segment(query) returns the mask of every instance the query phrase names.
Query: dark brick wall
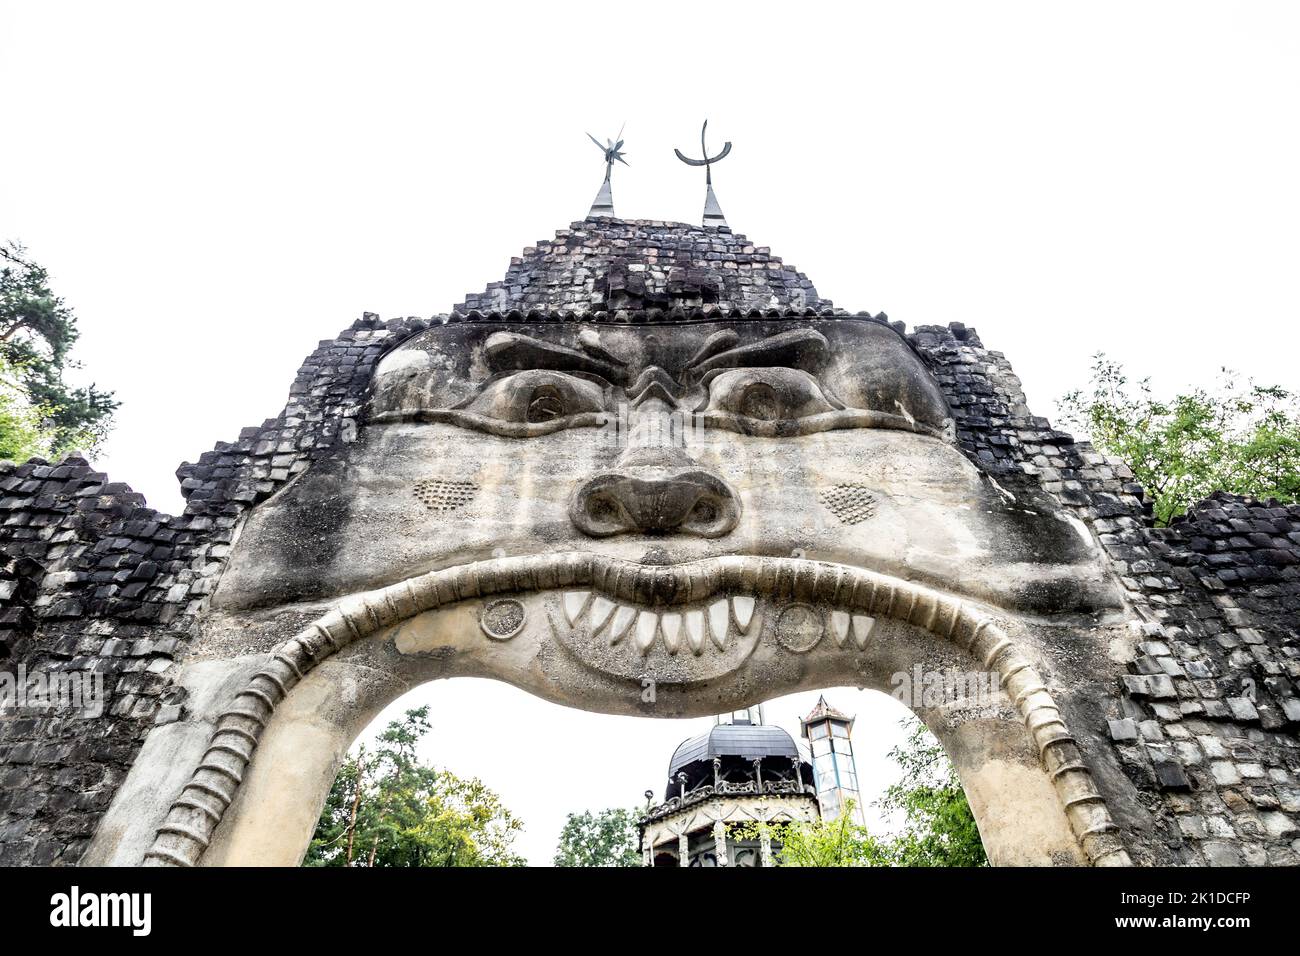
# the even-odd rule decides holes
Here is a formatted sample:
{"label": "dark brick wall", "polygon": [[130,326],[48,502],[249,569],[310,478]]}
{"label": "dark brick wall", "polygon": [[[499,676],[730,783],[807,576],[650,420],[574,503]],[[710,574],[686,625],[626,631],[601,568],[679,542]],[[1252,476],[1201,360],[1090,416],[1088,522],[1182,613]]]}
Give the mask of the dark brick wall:
{"label": "dark brick wall", "polygon": [[1221,865],[1300,864],[1300,512],[1300,508],[1216,494],[1171,528],[1152,528],[1149,506],[1127,468],[1029,413],[1018,381],[1004,355],[985,350],[974,331],[958,325],[921,328],[909,337],[930,365],[953,407],[960,445],[972,461],[1003,482],[1033,481],[1092,528],[1140,618],[1136,653],[1106,706],[1106,724],[1086,729],[1107,740],[1156,824],[1153,832],[1128,834],[1136,861]]}
{"label": "dark brick wall", "polygon": [[235,528],[246,512],[340,443],[353,438],[375,361],[394,343],[429,324],[418,320],[381,323],[370,315],[333,340],[322,341],[298,372],[284,412],[177,469],[188,504],[182,516],[161,515],[125,484],[115,483],[74,455],[57,462],[0,463],[0,672],[33,681],[74,674],[85,689],[102,680],[101,714],[84,707],[39,705],[0,707],[0,864],[76,863],[130,767],[151,725],[181,718],[185,699],[169,679],[175,662],[183,656],[226,561]]}

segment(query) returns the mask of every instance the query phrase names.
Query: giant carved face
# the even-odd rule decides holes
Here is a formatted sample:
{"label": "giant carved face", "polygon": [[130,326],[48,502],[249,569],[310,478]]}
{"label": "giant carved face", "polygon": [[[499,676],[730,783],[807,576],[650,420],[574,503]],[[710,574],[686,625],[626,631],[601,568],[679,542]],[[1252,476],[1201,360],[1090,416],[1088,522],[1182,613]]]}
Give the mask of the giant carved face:
{"label": "giant carved face", "polygon": [[218,593],[216,607],[237,615],[311,604],[400,582],[428,572],[506,558],[553,567],[556,555],[572,555],[584,568],[580,582],[531,576],[490,601],[463,594],[461,627],[474,633],[447,637],[447,627],[398,630],[396,651],[418,656],[447,641],[470,657],[518,645],[513,662],[542,693],[598,709],[621,709],[647,681],[698,692],[680,711],[704,711],[799,682],[787,675],[836,666],[887,638],[889,624],[865,613],[848,572],[863,568],[885,579],[989,607],[1029,612],[1085,610],[1110,602],[1108,585],[1085,534],[1030,493],[1003,489],[976,469],[954,444],[952,415],[936,382],[905,340],[886,324],[847,318],[636,323],[448,323],[419,334],[388,354],[377,368],[367,423],[343,456],[316,465],[252,515]]}

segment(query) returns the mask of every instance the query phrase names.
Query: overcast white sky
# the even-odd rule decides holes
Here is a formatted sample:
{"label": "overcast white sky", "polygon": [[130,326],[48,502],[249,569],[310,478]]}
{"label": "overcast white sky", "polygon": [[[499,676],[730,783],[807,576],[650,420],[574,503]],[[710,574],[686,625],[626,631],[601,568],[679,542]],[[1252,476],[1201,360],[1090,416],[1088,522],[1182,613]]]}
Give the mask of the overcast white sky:
{"label": "overcast white sky", "polygon": [[[1102,349],[1168,389],[1211,381],[1221,366],[1296,388],[1300,244],[1300,5],[1292,3],[741,3],[175,3],[0,0],[0,238],[21,239],[79,314],[86,371],[122,400],[115,433],[96,463],[167,511],[180,507],[174,467],[280,410],[300,359],[367,309],[386,317],[440,313],[503,273],[512,254],[586,214],[604,170],[584,132],[612,136],[625,119],[629,167],[615,170],[614,197],[620,216],[699,221],[703,177],[672,157],[674,145],[693,155],[702,118],[735,149],[715,173],[716,190],[731,225],[804,271],[838,306],[881,311],[910,325],[963,321],[1012,360],[1038,413],[1054,415],[1054,399],[1086,380],[1090,354]],[[547,862],[566,809],[630,803],[661,783],[669,753],[692,727],[563,711],[504,687],[471,681],[426,687],[400,704],[429,700],[436,725],[430,755],[461,773],[482,775],[529,824],[522,848],[535,862]],[[895,712],[844,691],[833,702],[863,715],[857,730],[865,777],[884,787]],[[810,699],[772,709],[787,726]]]}

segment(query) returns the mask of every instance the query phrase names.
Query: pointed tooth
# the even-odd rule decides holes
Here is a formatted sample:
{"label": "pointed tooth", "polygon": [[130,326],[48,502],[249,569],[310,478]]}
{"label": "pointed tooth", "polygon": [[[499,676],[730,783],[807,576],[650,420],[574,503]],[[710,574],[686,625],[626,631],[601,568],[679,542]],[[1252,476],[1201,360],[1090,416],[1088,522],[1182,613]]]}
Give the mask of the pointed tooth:
{"label": "pointed tooth", "polygon": [[853,637],[859,648],[864,648],[875,623],[875,619],[871,617],[863,615],[853,615],[852,620]]}
{"label": "pointed tooth", "polygon": [[597,595],[592,602],[591,621],[591,633],[597,633],[606,622],[614,608],[615,604],[602,596]]}
{"label": "pointed tooth", "polygon": [[653,612],[641,611],[637,618],[634,636],[634,646],[642,655],[646,655],[649,651],[654,642],[655,637],[658,630],[659,616]]}
{"label": "pointed tooth", "polygon": [[699,610],[692,610],[685,613],[685,622],[688,642],[694,654],[698,656],[702,652],[704,643],[704,613]]}
{"label": "pointed tooth", "polygon": [[680,637],[683,620],[681,613],[669,612],[663,614],[661,618],[661,627],[667,652],[675,655],[680,645]]}
{"label": "pointed tooth", "polygon": [[563,605],[566,618],[571,626],[576,624],[586,606],[591,594],[587,590],[577,592],[566,592],[563,596]]}
{"label": "pointed tooth", "polygon": [[837,646],[843,647],[849,635],[850,623],[850,617],[848,613],[840,611],[832,611],[831,616],[831,623],[833,636]]}
{"label": "pointed tooth", "polygon": [[729,615],[728,602],[725,598],[711,604],[708,609],[710,631],[713,641],[720,650],[725,647],[729,622]]}
{"label": "pointed tooth", "polygon": [[614,614],[609,633],[609,643],[612,645],[617,643],[625,636],[637,613],[632,607],[618,606]]}
{"label": "pointed tooth", "polygon": [[732,611],[741,634],[747,633],[753,617],[755,602],[754,598],[746,596],[732,597]]}

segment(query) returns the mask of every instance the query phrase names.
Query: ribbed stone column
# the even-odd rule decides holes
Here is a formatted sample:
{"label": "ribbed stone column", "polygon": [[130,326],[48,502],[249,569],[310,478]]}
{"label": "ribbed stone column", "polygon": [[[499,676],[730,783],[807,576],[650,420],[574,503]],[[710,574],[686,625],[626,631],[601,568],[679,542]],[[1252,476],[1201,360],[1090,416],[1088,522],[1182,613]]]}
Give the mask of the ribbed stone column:
{"label": "ribbed stone column", "polygon": [[730,861],[727,850],[726,837],[726,826],[724,822],[720,820],[714,823],[713,828],[713,833],[715,844],[715,851],[717,859],[717,864],[719,867],[730,866]]}

